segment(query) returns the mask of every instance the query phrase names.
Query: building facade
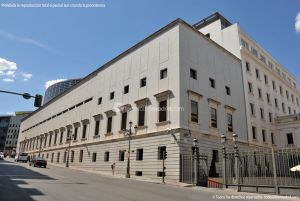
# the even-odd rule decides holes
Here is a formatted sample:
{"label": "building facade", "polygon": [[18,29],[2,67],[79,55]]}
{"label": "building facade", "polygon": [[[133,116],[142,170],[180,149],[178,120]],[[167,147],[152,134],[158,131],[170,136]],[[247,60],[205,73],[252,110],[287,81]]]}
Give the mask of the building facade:
{"label": "building facade", "polygon": [[21,121],[22,119],[31,113],[31,111],[17,111],[19,112],[15,112],[15,116],[10,116],[9,124],[7,128],[7,132],[6,137],[4,148],[4,153],[11,156],[14,156],[16,153],[17,142],[20,129]]}
{"label": "building facade", "polygon": [[9,124],[11,116],[6,115],[4,116],[0,116],[0,151],[3,152],[5,145],[7,134],[9,126]]}
{"label": "building facade", "polygon": [[[31,155],[43,155],[50,163],[65,166],[69,149],[70,167],[99,171],[110,174],[113,166],[115,174],[125,175],[127,162],[129,156],[131,163],[131,175],[140,176],[156,179],[162,175],[162,152],[167,151],[168,157],[166,161],[166,179],[181,180],[180,157],[184,155],[191,155],[191,148],[194,137],[199,140],[200,152],[207,154],[209,168],[215,168],[213,177],[222,173],[220,161],[221,153],[220,135],[224,134],[231,138],[233,132],[238,133],[241,146],[248,146],[245,103],[241,62],[238,58],[182,20],[177,19],[121,54],[84,78],[81,82],[54,98],[22,121],[17,150],[21,152],[27,152]],[[130,153],[128,146],[129,137],[124,130],[129,129],[129,121],[133,121]]]}
{"label": "building facade", "polygon": [[295,114],[298,114],[300,110],[299,99],[300,94],[297,88],[297,79],[290,73],[252,38],[242,31],[238,23],[232,24],[217,12],[195,24],[194,27],[239,58],[241,59],[242,63],[243,76],[246,105],[248,134],[248,139],[250,144],[261,146],[282,146],[281,137],[277,131],[277,125],[273,118]]}
{"label": "building facade", "polygon": [[71,79],[63,81],[54,84],[48,87],[45,92],[43,104],[45,104],[55,97],[59,95],[60,94],[73,86],[79,82],[80,82],[81,79]]}

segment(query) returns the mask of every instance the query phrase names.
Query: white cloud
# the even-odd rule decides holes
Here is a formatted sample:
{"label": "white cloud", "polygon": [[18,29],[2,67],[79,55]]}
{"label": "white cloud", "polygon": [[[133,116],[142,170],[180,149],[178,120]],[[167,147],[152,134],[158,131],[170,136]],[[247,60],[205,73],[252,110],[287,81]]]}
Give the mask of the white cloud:
{"label": "white cloud", "polygon": [[15,115],[15,112],[6,112],[6,115]]}
{"label": "white cloud", "polygon": [[30,73],[21,73],[22,78],[23,76],[23,81],[27,81],[32,78],[33,75]]}
{"label": "white cloud", "polygon": [[298,13],[295,20],[296,20],[295,24],[295,28],[298,33],[300,33],[300,12],[298,12]]}
{"label": "white cloud", "polygon": [[5,59],[0,57],[0,71],[2,72],[9,71],[13,71],[17,70],[17,64],[15,62],[9,61]]}
{"label": "white cloud", "polygon": [[4,82],[14,82],[14,79],[10,78],[5,78],[1,80]]}
{"label": "white cloud", "polygon": [[45,87],[46,89],[52,85],[59,82],[65,81],[67,79],[57,79],[55,80],[50,80],[45,83]]}

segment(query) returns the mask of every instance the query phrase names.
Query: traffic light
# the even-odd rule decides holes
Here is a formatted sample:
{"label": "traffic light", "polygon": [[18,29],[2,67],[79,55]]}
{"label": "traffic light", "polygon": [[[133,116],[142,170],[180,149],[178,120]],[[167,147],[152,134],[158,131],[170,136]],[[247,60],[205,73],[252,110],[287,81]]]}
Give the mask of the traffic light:
{"label": "traffic light", "polygon": [[163,153],[163,158],[166,159],[167,159],[167,152],[165,150]]}
{"label": "traffic light", "polygon": [[35,107],[41,107],[42,103],[43,96],[38,94],[36,94],[34,104]]}

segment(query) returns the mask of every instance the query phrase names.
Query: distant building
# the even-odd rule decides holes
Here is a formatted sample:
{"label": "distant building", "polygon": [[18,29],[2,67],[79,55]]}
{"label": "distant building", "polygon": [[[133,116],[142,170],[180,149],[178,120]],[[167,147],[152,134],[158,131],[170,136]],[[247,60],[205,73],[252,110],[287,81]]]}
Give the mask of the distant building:
{"label": "distant building", "polygon": [[9,124],[11,116],[7,115],[3,116],[0,116],[0,151],[3,151],[4,149],[7,133],[9,126]]}
{"label": "distant building", "polygon": [[62,81],[54,84],[47,88],[46,92],[45,93],[44,100],[43,104],[45,104],[55,97],[59,95],[60,94],[73,86],[78,83],[81,79],[70,79],[68,80]]}
{"label": "distant building", "polygon": [[32,112],[27,111],[23,111],[21,112],[17,112],[16,111],[15,116],[6,116],[0,117],[1,121],[0,125],[1,125],[0,131],[1,135],[0,140],[0,150],[3,150],[6,154],[11,155],[15,155],[18,137],[20,128],[21,120],[29,114]]}

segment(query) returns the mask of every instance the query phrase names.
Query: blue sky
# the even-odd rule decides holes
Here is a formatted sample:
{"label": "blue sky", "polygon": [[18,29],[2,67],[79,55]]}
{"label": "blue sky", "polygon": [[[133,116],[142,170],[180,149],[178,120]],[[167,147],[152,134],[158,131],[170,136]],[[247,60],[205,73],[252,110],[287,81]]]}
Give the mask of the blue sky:
{"label": "blue sky", "polygon": [[[147,0],[58,0],[30,0],[16,1],[0,0],[0,4],[9,3],[90,3],[105,4],[105,8],[6,8],[0,7],[0,65],[11,67],[0,74],[0,90],[9,90],[19,92],[39,93],[44,94],[46,81],[53,80],[83,77],[168,23],[179,17],[191,24],[217,11],[232,22],[239,22],[243,30],[260,44],[283,65],[300,80],[300,33],[295,30],[296,17],[300,10],[300,0],[254,0],[250,1],[230,0],[225,1],[217,0],[210,0],[206,1],[200,0]],[[0,114],[6,114],[16,111],[33,110],[33,100],[26,100],[17,96],[0,93]]]}

